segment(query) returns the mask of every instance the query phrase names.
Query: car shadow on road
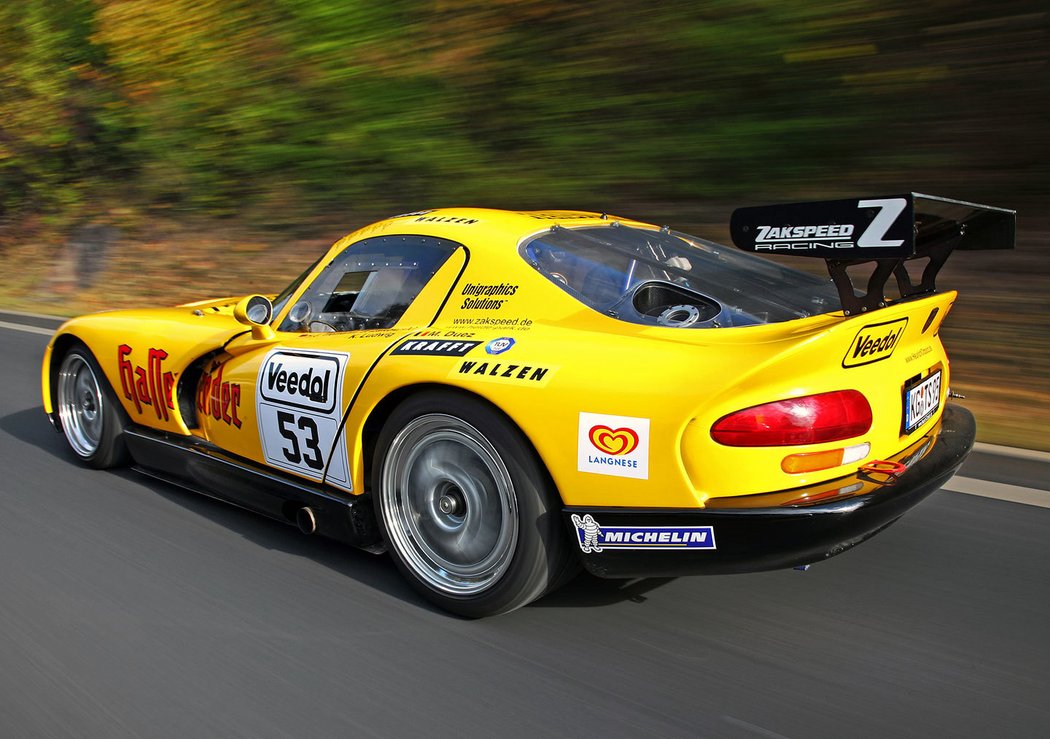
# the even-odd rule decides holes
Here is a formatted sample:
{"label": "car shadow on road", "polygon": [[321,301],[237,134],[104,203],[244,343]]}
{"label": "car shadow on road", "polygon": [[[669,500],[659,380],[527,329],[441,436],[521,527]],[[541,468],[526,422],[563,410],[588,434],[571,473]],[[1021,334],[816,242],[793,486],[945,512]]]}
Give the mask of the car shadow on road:
{"label": "car shadow on road", "polygon": [[578,608],[597,607],[610,605],[626,601],[641,604],[647,601],[646,594],[677,579],[672,577],[623,579],[602,579],[581,571],[573,580],[554,592],[533,603],[528,607]]}
{"label": "car shadow on road", "polygon": [[[117,469],[102,472],[134,483],[263,547],[309,559],[347,577],[406,602],[430,611],[445,614],[417,594],[399,573],[389,556],[378,556],[329,539],[304,535],[295,527],[128,469]],[[626,580],[604,580],[582,573],[553,593],[533,603],[532,607],[578,608],[602,606],[625,601],[644,603],[646,593],[671,581],[673,577]],[[61,435],[50,426],[41,406],[0,416],[0,430],[25,443],[38,448],[54,457],[57,464],[79,466]]]}
{"label": "car shadow on road", "polygon": [[72,463],[71,453],[61,434],[54,429],[48,421],[42,405],[0,417],[0,430],[4,431],[19,440],[36,447],[64,461]]}
{"label": "car shadow on road", "polygon": [[[189,511],[221,526],[263,547],[311,560],[356,581],[416,606],[438,612],[415,593],[398,572],[389,557],[375,555],[329,539],[304,535],[295,527],[125,468],[88,473],[111,475],[133,483]],[[40,406],[0,417],[0,430],[51,455],[56,465],[80,466],[61,435],[51,428]]]}

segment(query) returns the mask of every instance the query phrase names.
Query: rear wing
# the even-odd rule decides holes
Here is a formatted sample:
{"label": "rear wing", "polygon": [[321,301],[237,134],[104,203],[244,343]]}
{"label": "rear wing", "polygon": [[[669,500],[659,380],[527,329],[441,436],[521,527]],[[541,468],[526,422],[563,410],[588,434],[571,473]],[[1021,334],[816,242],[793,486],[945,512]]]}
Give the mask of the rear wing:
{"label": "rear wing", "polygon": [[[953,250],[1013,249],[1016,211],[910,192],[903,195],[738,208],[731,216],[730,227],[733,243],[742,250],[762,254],[785,254],[823,258],[838,290],[845,315],[855,315],[886,306],[884,290],[890,276],[894,275],[902,298],[936,292],[935,277]],[[847,272],[848,267],[875,262],[864,294],[857,293]],[[928,259],[918,283],[914,283],[905,265],[908,260]]]}

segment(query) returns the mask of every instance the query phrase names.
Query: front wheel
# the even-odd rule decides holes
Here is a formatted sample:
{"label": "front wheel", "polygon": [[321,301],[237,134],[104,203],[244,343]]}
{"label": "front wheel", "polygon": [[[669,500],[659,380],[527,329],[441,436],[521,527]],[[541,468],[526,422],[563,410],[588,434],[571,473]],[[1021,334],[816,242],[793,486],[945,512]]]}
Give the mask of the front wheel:
{"label": "front wheel", "polygon": [[493,615],[519,608],[558,584],[575,563],[558,514],[558,499],[546,470],[519,430],[501,414],[480,401],[458,393],[434,392],[411,397],[395,410],[379,435],[373,468],[373,492],[379,508],[380,527],[399,568],[420,592],[440,607],[469,618]]}
{"label": "front wheel", "polygon": [[126,417],[111,391],[96,361],[87,348],[79,344],[66,351],[58,372],[55,402],[61,429],[72,451],[86,464],[100,469],[118,466],[127,461],[128,453],[122,436]]}

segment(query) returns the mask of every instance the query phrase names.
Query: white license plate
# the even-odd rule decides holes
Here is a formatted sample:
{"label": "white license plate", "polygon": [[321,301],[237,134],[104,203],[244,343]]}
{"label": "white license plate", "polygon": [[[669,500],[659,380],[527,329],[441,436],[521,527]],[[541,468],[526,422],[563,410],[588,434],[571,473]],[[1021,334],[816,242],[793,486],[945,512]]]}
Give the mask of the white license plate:
{"label": "white license plate", "polygon": [[912,387],[905,390],[903,402],[904,420],[903,429],[905,434],[910,433],[920,426],[932,417],[939,407],[942,372],[938,370]]}

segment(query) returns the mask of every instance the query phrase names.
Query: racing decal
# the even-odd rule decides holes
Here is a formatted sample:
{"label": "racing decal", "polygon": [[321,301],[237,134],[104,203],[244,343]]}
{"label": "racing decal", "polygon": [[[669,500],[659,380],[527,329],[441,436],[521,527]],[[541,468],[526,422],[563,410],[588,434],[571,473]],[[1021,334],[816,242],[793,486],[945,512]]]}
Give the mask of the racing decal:
{"label": "racing decal", "polygon": [[854,339],[842,360],[842,367],[847,368],[864,365],[889,358],[899,342],[908,321],[906,317],[897,320],[867,325],[860,329]]}
{"label": "racing decal", "polygon": [[479,219],[450,216],[429,216],[423,215],[415,219],[415,222],[431,222],[450,223],[467,225],[471,225],[477,223]]}
{"label": "racing decal", "polygon": [[497,310],[502,308],[509,298],[515,295],[520,286],[502,283],[496,285],[475,283],[468,283],[461,289],[461,295],[466,296],[460,308],[470,310]]}
{"label": "racing decal", "polygon": [[463,356],[482,342],[479,341],[414,339],[403,342],[389,353],[393,355],[422,355],[445,356]]}
{"label": "racing decal", "polygon": [[258,378],[257,415],[264,456],[268,464],[317,480],[328,477],[346,487],[350,486],[345,439],[339,434],[343,380],[349,354],[316,350],[307,351],[274,349],[267,354],[260,368]]}
{"label": "racing decal", "polygon": [[470,326],[484,329],[488,328],[502,330],[514,329],[515,330],[530,330],[533,323],[532,319],[524,318],[497,318],[488,316],[475,318],[471,317],[463,318],[454,318],[453,323],[458,326]]}
{"label": "racing decal", "polygon": [[486,344],[485,349],[486,353],[493,355],[498,355],[507,351],[513,347],[515,343],[515,339],[508,337],[502,337],[493,340]]}
{"label": "racing decal", "polygon": [[908,355],[905,359],[905,363],[910,363],[923,357],[933,352],[934,350],[932,345],[926,345]]}
{"label": "racing decal", "polygon": [[839,238],[846,238],[852,235],[854,228],[853,224],[838,224],[834,225],[808,226],[785,226],[781,227],[771,226],[758,226],[758,233],[756,237],[756,245],[792,240],[811,241]]}
{"label": "racing decal", "polygon": [[905,258],[914,253],[914,195],[902,195],[893,197],[812,202],[742,208],[735,211],[731,217],[730,229],[733,242],[743,250],[756,252],[781,252],[830,258]]}
{"label": "racing decal", "polygon": [[581,412],[579,418],[578,451],[578,470],[584,472],[641,479],[648,479],[649,439],[650,419]]}
{"label": "racing decal", "polygon": [[545,386],[548,382],[552,373],[557,368],[536,365],[470,360],[464,360],[449,373],[451,377],[467,376],[471,379],[513,384],[518,384],[539,387]]}
{"label": "racing decal", "polygon": [[147,352],[145,366],[133,364],[129,358],[133,350],[128,344],[121,344],[118,348],[118,363],[121,386],[125,398],[133,402],[137,413],[143,414],[143,406],[150,406],[156,414],[158,420],[168,421],[170,417],[169,412],[174,410],[173,393],[175,382],[173,372],[163,370],[163,362],[170,355],[163,349],[150,348]]}
{"label": "racing decal", "polygon": [[903,213],[910,203],[907,198],[892,198],[860,200],[856,206],[861,209],[868,208],[874,208],[878,209],[870,223],[857,239],[857,246],[863,248],[898,247],[904,244],[904,239],[889,239],[885,238],[895,224],[899,215]]}
{"label": "racing decal", "polygon": [[716,549],[713,526],[602,526],[594,518],[592,514],[581,516],[572,513],[571,519],[576,529],[578,544],[584,553],[599,553],[607,549],[701,549],[712,550]]}
{"label": "racing decal", "polygon": [[858,200],[857,208],[876,208],[875,216],[854,241],[850,240],[856,227],[851,223],[793,226],[776,226],[758,225],[755,240],[755,250],[793,250],[823,248],[847,248],[898,247],[905,243],[903,239],[888,239],[884,238],[909,203],[905,198]]}
{"label": "racing decal", "polygon": [[315,352],[307,354],[276,351],[267,356],[262,368],[259,383],[261,397],[274,403],[327,414],[335,408],[337,394],[332,384],[338,383],[342,363],[337,355]]}
{"label": "racing decal", "polygon": [[546,212],[516,211],[517,214],[528,216],[534,219],[541,220],[593,220],[597,218],[605,218],[604,214],[600,215],[589,213],[571,212],[573,211],[564,212],[554,211]]}
{"label": "racing decal", "polygon": [[232,383],[223,380],[223,373],[224,365],[220,365],[214,374],[204,372],[198,385],[196,406],[199,413],[205,416],[209,415],[217,421],[221,421],[238,429],[242,428],[242,421],[239,415],[241,396],[241,388],[239,383]]}

